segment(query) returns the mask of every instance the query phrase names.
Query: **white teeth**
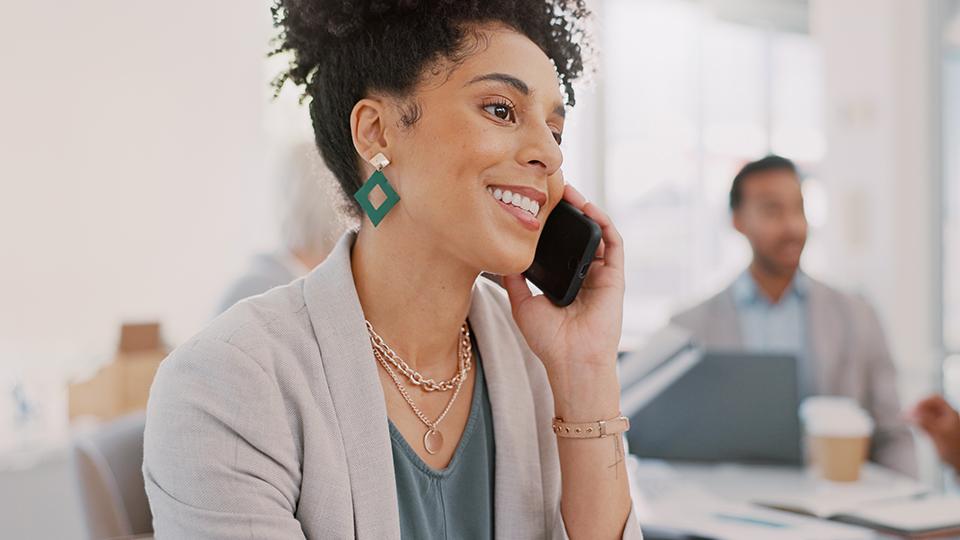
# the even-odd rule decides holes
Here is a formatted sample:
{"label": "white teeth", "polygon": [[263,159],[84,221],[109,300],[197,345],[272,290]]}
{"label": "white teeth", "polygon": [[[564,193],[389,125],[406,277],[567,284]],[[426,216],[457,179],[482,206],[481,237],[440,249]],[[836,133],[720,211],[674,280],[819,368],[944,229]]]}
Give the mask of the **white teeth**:
{"label": "white teeth", "polygon": [[529,198],[513,192],[499,188],[489,188],[488,186],[487,191],[492,194],[494,198],[507,204],[510,204],[526,211],[534,216],[538,215],[540,207],[539,203]]}

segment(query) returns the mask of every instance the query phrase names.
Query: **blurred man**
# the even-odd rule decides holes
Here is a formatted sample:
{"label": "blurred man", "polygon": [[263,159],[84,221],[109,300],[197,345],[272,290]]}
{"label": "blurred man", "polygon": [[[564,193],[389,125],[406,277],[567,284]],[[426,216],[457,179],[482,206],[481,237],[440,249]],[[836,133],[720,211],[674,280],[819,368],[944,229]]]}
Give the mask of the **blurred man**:
{"label": "blurred man", "polygon": [[228,287],[219,304],[217,313],[221,313],[238,301],[287,283],[306,274],[325,259],[346,227],[339,206],[338,192],[332,188],[333,177],[326,167],[313,143],[304,142],[292,146],[284,160],[278,184],[278,206],[280,217],[281,246],[273,252],[257,254],[251,260],[244,274]]}
{"label": "blurred man", "polygon": [[870,306],[860,298],[842,293],[805,275],[799,268],[801,256],[807,237],[807,225],[798,171],[790,160],[777,156],[770,156],[744,166],[734,179],[730,194],[734,228],[746,237],[753,251],[753,262],[727,289],[697,306],[676,316],[672,322],[691,331],[696,339],[707,349],[791,354],[797,358],[800,396],[832,395],[853,397],[873,416],[876,426],[871,451],[871,460],[901,472],[917,474],[912,437],[901,418],[896,386],[896,374],[879,321]]}

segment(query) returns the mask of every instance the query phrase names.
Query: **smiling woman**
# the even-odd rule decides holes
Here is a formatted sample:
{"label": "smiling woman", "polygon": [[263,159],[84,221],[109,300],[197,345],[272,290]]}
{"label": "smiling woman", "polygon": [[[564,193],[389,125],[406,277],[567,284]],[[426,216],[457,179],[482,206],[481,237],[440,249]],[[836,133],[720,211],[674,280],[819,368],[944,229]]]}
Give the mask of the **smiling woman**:
{"label": "smiling woman", "polygon": [[[440,1],[357,2],[286,0],[273,9],[279,32],[276,52],[290,54],[290,67],[275,84],[291,81],[304,87],[319,150],[349,199],[365,201],[367,179],[396,194],[395,205],[344,236],[326,262],[302,279],[236,305],[164,361],[152,390],[145,439],[144,473],[158,537],[183,538],[566,538],[640,538],[639,527],[632,512],[621,441],[627,422],[620,416],[616,356],[623,318],[623,241],[606,215],[563,182],[560,146],[566,106],[573,106],[572,81],[582,72],[580,18],[587,16],[582,1],[466,2]],[[562,198],[601,225],[604,243],[577,300],[562,309],[531,293],[520,273],[530,266],[545,219]],[[503,275],[507,294],[479,276],[482,271]]]}

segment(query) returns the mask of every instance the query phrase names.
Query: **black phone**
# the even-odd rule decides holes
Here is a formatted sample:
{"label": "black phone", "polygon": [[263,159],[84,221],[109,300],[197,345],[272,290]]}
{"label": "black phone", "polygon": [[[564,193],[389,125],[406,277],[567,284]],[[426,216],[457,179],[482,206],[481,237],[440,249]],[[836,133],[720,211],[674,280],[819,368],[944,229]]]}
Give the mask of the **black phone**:
{"label": "black phone", "polygon": [[569,305],[576,297],[587,274],[601,240],[601,230],[599,225],[565,200],[561,200],[548,217],[546,221],[537,246],[533,262],[523,275],[541,290],[548,299],[556,305],[561,307]]}

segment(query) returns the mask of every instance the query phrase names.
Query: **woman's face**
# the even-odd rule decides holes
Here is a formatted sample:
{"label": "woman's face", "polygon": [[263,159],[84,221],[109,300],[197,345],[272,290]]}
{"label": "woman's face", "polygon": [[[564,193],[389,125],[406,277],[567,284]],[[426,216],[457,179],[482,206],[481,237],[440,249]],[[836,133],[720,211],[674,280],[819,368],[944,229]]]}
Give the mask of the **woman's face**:
{"label": "woman's face", "polygon": [[545,219],[563,195],[563,179],[560,170],[562,155],[559,143],[564,121],[564,106],[556,73],[550,60],[533,42],[519,33],[500,27],[483,27],[486,38],[458,67],[437,70],[422,82],[412,99],[421,107],[421,116],[411,128],[399,128],[399,113],[385,133],[391,165],[384,171],[402,198],[394,211],[400,218],[413,224],[411,242],[429,242],[472,268],[500,274],[518,273],[530,266]]}

